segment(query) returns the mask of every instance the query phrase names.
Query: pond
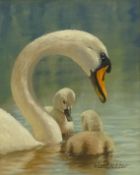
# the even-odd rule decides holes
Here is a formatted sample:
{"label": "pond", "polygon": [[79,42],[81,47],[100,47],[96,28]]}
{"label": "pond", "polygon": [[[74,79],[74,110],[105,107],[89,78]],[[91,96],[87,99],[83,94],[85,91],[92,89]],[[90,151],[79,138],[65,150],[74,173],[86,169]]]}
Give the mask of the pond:
{"label": "pond", "polygon": [[[44,148],[37,150],[25,151],[11,154],[4,156],[0,158],[0,164],[1,174],[4,175],[15,174],[13,175],[32,174],[36,175],[51,174],[73,174],[77,175],[98,174],[108,174],[115,175],[124,174],[128,175],[133,173],[134,175],[139,174],[140,169],[139,165],[140,161],[140,151],[139,147],[140,143],[139,136],[140,138],[140,126],[139,122],[140,118],[140,106],[139,102],[140,96],[135,92],[131,94],[126,93],[126,91],[116,92],[118,93],[114,95],[110,93],[110,100],[105,104],[100,104],[96,96],[93,95],[93,90],[86,86],[83,89],[79,96],[75,105],[72,112],[75,125],[75,129],[77,132],[81,130],[80,121],[80,113],[87,109],[94,109],[99,112],[103,121],[104,125],[105,131],[111,136],[115,143],[115,151],[113,157],[109,166],[107,167],[102,166],[102,162],[95,163],[94,159],[89,158],[89,159],[84,158],[80,159],[74,159],[65,155],[65,154],[58,152],[53,152],[51,148]],[[15,106],[10,106],[8,108],[24,126],[30,129],[26,122],[24,121],[19,112]]]}

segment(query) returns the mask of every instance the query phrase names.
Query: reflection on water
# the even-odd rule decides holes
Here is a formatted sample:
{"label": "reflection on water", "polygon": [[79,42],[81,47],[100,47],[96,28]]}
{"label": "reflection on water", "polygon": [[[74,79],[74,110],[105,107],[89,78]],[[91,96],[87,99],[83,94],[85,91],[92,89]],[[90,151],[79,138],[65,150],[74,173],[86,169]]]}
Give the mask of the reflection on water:
{"label": "reflection on water", "polygon": [[83,157],[77,158],[69,157],[61,153],[57,152],[57,147],[56,150],[55,150],[51,148],[45,148],[45,147],[38,150],[27,151],[23,152],[18,152],[7,155],[0,158],[0,164],[1,174],[3,175],[14,174],[14,175],[18,174],[22,175],[27,174],[31,175],[56,174],[81,174],[86,173],[91,174],[95,173],[97,175],[104,175],[107,173],[108,169],[117,168],[123,168],[126,166],[125,165],[118,161],[117,162],[113,162],[112,157],[111,155],[106,157],[102,156],[93,158],[94,157]]}
{"label": "reflection on water", "polygon": [[0,158],[0,167],[1,173],[5,175],[10,174],[21,174],[21,175],[26,173],[27,174],[47,174],[47,170],[50,164],[51,164],[54,162],[53,159],[54,155],[56,158],[57,154],[56,151],[52,150],[48,148],[42,148],[42,149],[22,152],[18,152],[7,155]]}

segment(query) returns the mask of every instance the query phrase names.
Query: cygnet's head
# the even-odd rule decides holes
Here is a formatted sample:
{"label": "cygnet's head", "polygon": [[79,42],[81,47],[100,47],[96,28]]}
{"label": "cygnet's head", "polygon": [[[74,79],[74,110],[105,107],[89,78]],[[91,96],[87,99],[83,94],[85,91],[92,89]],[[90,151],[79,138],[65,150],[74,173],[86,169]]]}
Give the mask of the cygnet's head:
{"label": "cygnet's head", "polygon": [[74,104],[76,96],[75,98],[75,94],[73,90],[69,88],[63,88],[58,91],[57,92],[54,97],[53,100],[53,104],[54,108],[64,113],[68,121],[72,121],[71,114],[71,109],[73,104]]}
{"label": "cygnet's head", "polygon": [[93,131],[103,131],[103,124],[100,118],[99,113],[98,115],[95,111],[91,110],[86,110],[88,111],[84,111],[81,115],[82,119],[82,125],[84,130]]}

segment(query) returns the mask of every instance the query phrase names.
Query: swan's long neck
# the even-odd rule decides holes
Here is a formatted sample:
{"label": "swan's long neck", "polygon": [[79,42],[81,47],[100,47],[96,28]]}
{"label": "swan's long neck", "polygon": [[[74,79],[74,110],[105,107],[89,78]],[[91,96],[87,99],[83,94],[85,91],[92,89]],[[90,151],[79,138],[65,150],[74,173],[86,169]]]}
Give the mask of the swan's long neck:
{"label": "swan's long neck", "polygon": [[77,55],[77,52],[75,51],[75,47],[72,42],[73,41],[68,41],[64,38],[66,37],[61,36],[57,38],[57,35],[49,34],[50,35],[45,35],[35,40],[24,48],[18,57],[15,64],[12,75],[12,79],[11,84],[13,96],[15,101],[17,105],[20,109],[22,113],[26,118],[31,125],[32,127],[33,133],[36,139],[45,143],[60,142],[62,139],[61,132],[56,122],[46,113],[41,105],[36,101],[32,91],[32,75],[34,71],[35,66],[44,55],[57,54],[59,54],[67,56],[73,59],[79,64],[81,63],[81,67],[84,62],[80,62],[79,57],[81,57],[81,55]]}

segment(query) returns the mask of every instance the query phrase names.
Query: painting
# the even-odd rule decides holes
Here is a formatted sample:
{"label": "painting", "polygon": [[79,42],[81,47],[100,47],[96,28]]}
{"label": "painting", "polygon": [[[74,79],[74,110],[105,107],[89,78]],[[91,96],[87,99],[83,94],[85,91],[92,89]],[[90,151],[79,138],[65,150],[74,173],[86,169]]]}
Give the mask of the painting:
{"label": "painting", "polygon": [[[140,173],[140,151],[139,147],[140,143],[140,57],[140,0],[126,0],[122,1],[112,0],[73,0],[69,1],[63,0],[0,0],[0,170],[1,175],[44,175],[49,174],[66,175],[70,174],[77,175],[97,174],[126,175],[132,174],[137,175]],[[82,132],[81,113],[87,110],[93,110],[97,112],[101,119],[106,133],[110,136],[114,143],[116,149],[106,163],[103,158],[87,157],[73,157],[60,151],[57,145],[52,151],[52,145],[47,146],[43,146],[46,134],[51,142],[55,138],[58,142],[62,140],[63,130],[65,135],[65,127],[58,127],[61,122],[50,117],[57,114],[52,112],[52,108],[45,108],[49,110],[46,112],[44,106],[51,106],[60,104],[53,101],[62,87],[66,90],[70,89],[71,97],[69,96],[70,101],[64,110],[66,117],[71,112],[72,119],[68,118],[67,120],[72,120],[74,127],[74,134]],[[29,149],[14,149],[14,145],[18,145],[20,141],[24,143],[24,138],[20,133],[22,129],[27,131],[25,138],[32,142],[34,146]],[[101,62],[105,60],[103,68],[105,68],[103,74],[98,72],[101,67]],[[42,126],[41,123],[47,115],[47,119],[50,123]],[[63,97],[63,106],[66,106],[67,102]],[[38,117],[42,118],[37,123],[34,119]],[[90,82],[92,70],[94,80]],[[51,51],[51,44],[56,48]],[[51,132],[56,132],[56,134],[51,135]],[[74,59],[68,59],[75,55]],[[32,90],[32,96],[28,93]],[[13,151],[8,152],[9,149],[13,149]],[[42,128],[47,126],[47,130]],[[26,117],[27,114],[32,117]],[[95,82],[96,86],[92,87]],[[45,135],[41,135],[44,131]],[[5,154],[2,150],[6,150]],[[34,59],[32,63],[29,62]]]}

